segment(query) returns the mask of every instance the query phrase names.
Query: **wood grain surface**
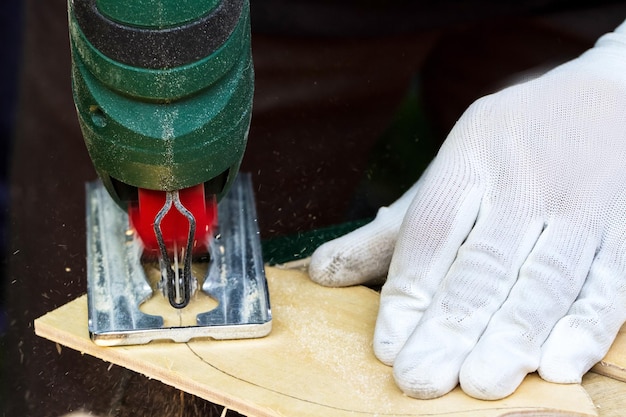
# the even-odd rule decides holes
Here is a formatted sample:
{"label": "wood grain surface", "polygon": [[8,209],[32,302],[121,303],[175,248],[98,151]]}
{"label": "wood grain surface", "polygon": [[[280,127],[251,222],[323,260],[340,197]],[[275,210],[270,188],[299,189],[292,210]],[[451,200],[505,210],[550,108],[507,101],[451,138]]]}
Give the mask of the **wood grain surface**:
{"label": "wood grain surface", "polygon": [[598,410],[582,386],[550,384],[531,374],[513,395],[500,401],[482,401],[470,398],[458,389],[439,399],[422,401],[404,396],[394,384],[390,368],[377,361],[372,352],[371,339],[378,306],[378,293],[364,287],[326,288],[312,283],[302,271],[267,268],[274,320],[272,333],[267,338],[248,340],[220,341],[206,340],[180,344],[164,342],[138,346],[103,348],[92,343],[88,337],[86,300],[83,296],[35,320],[35,333],[57,343],[127,368],[248,416],[296,417],[319,416],[514,416],[597,416]]}

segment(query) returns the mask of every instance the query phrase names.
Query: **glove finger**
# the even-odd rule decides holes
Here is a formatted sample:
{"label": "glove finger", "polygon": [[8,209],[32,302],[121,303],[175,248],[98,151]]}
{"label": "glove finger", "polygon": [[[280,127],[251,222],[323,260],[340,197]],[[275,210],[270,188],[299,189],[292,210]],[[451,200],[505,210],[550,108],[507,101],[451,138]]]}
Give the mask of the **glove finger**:
{"label": "glove finger", "polygon": [[[616,245],[619,249],[613,253],[602,249],[597,254],[585,283],[577,299],[571,307],[566,316],[559,320],[542,347],[542,354],[538,370],[541,377],[548,381],[560,383],[579,383],[585,373],[605,356],[626,318],[626,286],[624,279],[626,272],[623,256],[625,248],[621,245]],[[626,241],[626,236],[621,236],[621,242]]]}
{"label": "glove finger", "polygon": [[334,287],[356,285],[383,279],[387,274],[393,251],[402,220],[409,206],[417,191],[421,186],[420,179],[399,199],[388,207],[380,208],[375,219],[371,222],[360,228],[341,237],[325,243],[316,249],[311,258],[308,271],[311,279],[319,284]]}
{"label": "glove finger", "polygon": [[527,374],[537,369],[541,354],[541,346],[558,320],[565,315],[577,296],[588,272],[599,241],[577,225],[563,224],[549,224],[542,233],[534,248],[521,268],[519,277],[502,306],[493,316],[487,328],[461,368],[460,381],[462,389],[469,395],[476,398],[490,400],[503,398],[513,393]]}
{"label": "glove finger", "polygon": [[381,300],[374,338],[374,350],[376,355],[382,362],[390,365],[419,321],[423,313],[431,302],[432,297],[449,268],[459,247],[467,236],[477,216],[482,193],[475,175],[465,167],[465,161],[453,158],[442,161],[438,156],[424,178],[424,182],[408,210],[401,228],[389,271],[388,279],[381,292]]}
{"label": "glove finger", "polygon": [[502,210],[488,207],[481,207],[481,215],[466,241],[459,249],[457,256],[432,304],[425,313],[420,323],[399,353],[394,363],[394,373],[397,383],[407,395],[419,398],[431,398],[443,395],[458,385],[461,366],[483,332],[494,312],[501,306],[516,278],[520,267],[540,235],[543,224],[529,213],[520,213],[518,218],[501,217]]}

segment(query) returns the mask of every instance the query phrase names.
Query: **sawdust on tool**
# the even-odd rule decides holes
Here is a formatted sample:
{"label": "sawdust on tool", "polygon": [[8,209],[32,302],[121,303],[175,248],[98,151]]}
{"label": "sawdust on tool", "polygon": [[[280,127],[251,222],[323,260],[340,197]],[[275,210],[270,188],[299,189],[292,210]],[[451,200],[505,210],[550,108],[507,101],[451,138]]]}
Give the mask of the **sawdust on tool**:
{"label": "sawdust on tool", "polygon": [[[177,309],[171,306],[166,298],[158,287],[159,282],[161,279],[161,274],[157,263],[144,263],[144,268],[147,279],[153,290],[153,296],[140,305],[140,310],[144,313],[163,317],[165,327],[193,326],[197,325],[196,320],[197,315],[211,310],[217,307],[217,301],[202,291],[196,290],[189,303],[184,309]],[[192,274],[196,277],[204,277],[209,263],[201,262],[194,262],[192,265]],[[202,286],[203,278],[198,278],[198,289]]]}

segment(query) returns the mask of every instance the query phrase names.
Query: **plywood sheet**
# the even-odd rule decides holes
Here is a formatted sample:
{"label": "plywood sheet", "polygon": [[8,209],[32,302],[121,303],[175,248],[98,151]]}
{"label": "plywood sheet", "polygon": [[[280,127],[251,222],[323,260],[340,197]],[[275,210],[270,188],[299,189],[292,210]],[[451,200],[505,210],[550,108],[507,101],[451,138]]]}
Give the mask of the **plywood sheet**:
{"label": "plywood sheet", "polygon": [[579,385],[550,384],[533,375],[529,376],[514,395],[499,401],[482,401],[470,398],[457,389],[440,399],[422,401],[406,397],[398,390],[393,381],[390,368],[377,361],[372,353],[371,340],[378,304],[378,294],[364,287],[335,289],[321,287],[311,282],[304,272],[267,268],[274,317],[272,333],[264,339],[225,341],[204,340],[181,344],[165,342],[146,345],[108,348],[97,346],[90,341],[88,334],[86,296],[82,297],[36,320],[34,329],[41,336],[79,351],[125,367],[249,416],[295,417],[322,416],[346,417],[351,416],[526,416],[596,416],[596,410],[584,389]]}

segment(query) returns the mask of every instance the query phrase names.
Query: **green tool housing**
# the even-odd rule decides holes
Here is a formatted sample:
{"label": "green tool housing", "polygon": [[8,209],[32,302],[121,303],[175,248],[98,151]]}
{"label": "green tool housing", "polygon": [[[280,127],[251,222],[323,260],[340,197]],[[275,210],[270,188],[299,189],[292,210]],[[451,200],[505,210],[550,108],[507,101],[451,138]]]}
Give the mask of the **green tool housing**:
{"label": "green tool housing", "polygon": [[72,77],[74,98],[85,143],[95,168],[111,196],[125,208],[127,201],[136,199],[137,188],[172,191],[204,183],[207,192],[221,198],[229,188],[237,173],[245,149],[251,117],[254,78],[250,41],[249,1],[221,0],[198,1],[188,0],[69,0],[69,22],[72,57]]}

